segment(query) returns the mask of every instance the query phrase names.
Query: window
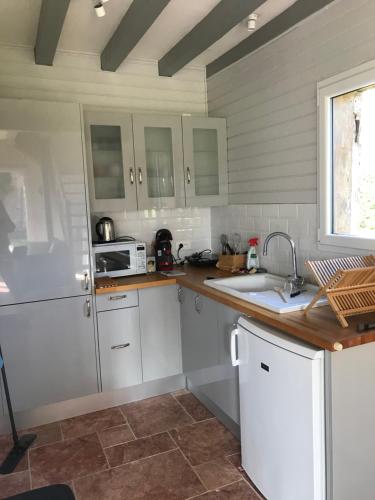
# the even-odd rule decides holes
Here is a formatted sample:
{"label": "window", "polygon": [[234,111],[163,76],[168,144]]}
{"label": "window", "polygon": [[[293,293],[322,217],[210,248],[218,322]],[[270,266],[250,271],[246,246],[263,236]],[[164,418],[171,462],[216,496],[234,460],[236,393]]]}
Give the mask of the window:
{"label": "window", "polygon": [[320,206],[320,231],[319,240],[323,244],[363,249],[375,249],[375,61],[318,84],[319,122],[319,166],[320,188],[319,196]]}

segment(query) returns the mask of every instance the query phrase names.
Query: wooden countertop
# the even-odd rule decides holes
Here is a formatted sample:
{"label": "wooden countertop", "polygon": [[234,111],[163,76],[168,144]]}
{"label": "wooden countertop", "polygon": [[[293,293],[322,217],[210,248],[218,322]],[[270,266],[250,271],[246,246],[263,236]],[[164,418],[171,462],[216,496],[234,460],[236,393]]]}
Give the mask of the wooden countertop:
{"label": "wooden countertop", "polygon": [[134,289],[177,284],[191,289],[216,301],[228,306],[284,332],[317,346],[331,351],[335,351],[375,341],[375,330],[359,333],[357,331],[357,324],[361,322],[375,322],[375,313],[348,318],[349,328],[341,327],[329,306],[315,308],[305,316],[302,311],[283,314],[278,314],[214,289],[203,284],[203,282],[208,276],[217,278],[231,276],[231,274],[214,268],[197,268],[186,265],[180,269],[188,274],[172,278],[165,277],[157,273],[108,280],[108,287],[100,288],[105,279],[96,279],[96,294],[111,293]]}

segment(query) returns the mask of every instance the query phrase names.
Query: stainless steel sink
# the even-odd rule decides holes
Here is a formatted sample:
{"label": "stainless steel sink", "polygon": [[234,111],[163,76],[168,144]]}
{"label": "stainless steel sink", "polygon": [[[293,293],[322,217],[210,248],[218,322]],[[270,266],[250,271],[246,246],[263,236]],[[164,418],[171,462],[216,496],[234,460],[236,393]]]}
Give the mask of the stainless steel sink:
{"label": "stainless steel sink", "polygon": [[[318,290],[318,287],[310,284],[305,284],[303,288],[304,290],[301,294],[296,297],[292,298],[285,292],[282,294],[287,301],[286,304],[281,296],[275,289],[283,289],[287,278],[267,273],[261,274],[248,275],[210,280],[205,280],[204,284],[228,294],[278,313],[284,313],[303,310],[310,302]],[[325,298],[318,301],[317,306],[322,306],[328,304]]]}

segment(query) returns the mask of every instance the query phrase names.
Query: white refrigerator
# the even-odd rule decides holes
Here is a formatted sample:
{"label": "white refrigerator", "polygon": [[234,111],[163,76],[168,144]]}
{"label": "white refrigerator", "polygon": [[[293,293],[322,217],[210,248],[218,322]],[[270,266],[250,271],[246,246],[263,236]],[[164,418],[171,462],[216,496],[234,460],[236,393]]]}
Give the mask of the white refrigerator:
{"label": "white refrigerator", "polygon": [[242,444],[242,466],[255,485],[268,500],[325,500],[324,397],[324,351],[313,347],[290,337],[250,319],[240,318],[236,329],[232,332],[231,341],[232,363],[239,366],[241,446]]}
{"label": "white refrigerator", "polygon": [[15,410],[23,410],[96,392],[98,388],[96,361],[94,322],[92,311],[90,251],[80,109],[78,104],[18,99],[0,99],[0,338],[8,375],[8,380]]}

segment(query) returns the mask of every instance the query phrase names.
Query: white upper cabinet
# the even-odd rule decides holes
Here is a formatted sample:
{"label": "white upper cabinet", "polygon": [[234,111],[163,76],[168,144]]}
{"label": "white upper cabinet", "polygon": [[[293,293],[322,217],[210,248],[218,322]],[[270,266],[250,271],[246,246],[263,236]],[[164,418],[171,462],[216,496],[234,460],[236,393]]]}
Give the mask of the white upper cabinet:
{"label": "white upper cabinet", "polygon": [[177,116],[143,115],[133,115],[134,148],[138,195],[138,209],[185,207],[185,197],[183,175],[183,159],[181,119]]}
{"label": "white upper cabinet", "polygon": [[98,110],[85,111],[85,132],[90,191],[91,208],[93,212],[106,212],[143,209],[225,205],[228,200],[226,120],[221,118],[183,117],[152,114],[132,114],[102,111]]}
{"label": "white upper cabinet", "polygon": [[217,118],[182,117],[183,130],[184,160],[186,199],[186,206],[210,206],[223,205],[227,204],[228,190],[227,157],[227,147],[226,124],[225,119]]}
{"label": "white upper cabinet", "polygon": [[131,114],[122,113],[93,111],[86,111],[85,116],[85,130],[88,171],[90,179],[90,195],[91,207],[94,212],[137,210],[137,200],[135,179],[133,143]]}

